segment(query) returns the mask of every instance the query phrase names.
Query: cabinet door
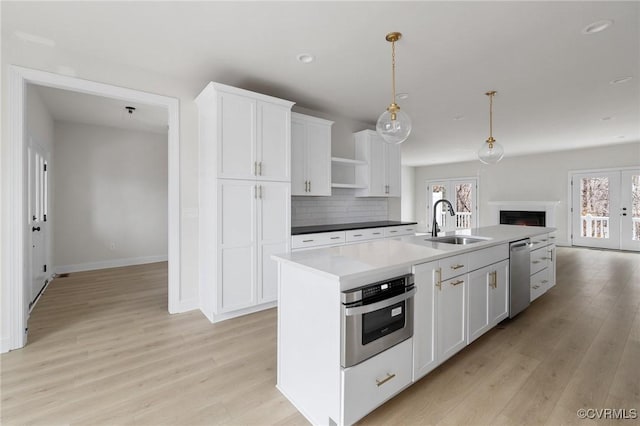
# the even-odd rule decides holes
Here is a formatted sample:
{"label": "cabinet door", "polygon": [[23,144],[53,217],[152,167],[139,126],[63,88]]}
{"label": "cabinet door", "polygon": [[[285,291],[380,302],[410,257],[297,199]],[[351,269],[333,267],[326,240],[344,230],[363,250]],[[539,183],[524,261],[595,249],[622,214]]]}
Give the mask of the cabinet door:
{"label": "cabinet door", "polygon": [[308,123],[306,135],[306,162],[307,178],[309,182],[309,191],[306,195],[323,196],[331,196],[331,127],[314,123]]}
{"label": "cabinet door", "polygon": [[290,169],[291,165],[290,149],[291,143],[291,113],[289,108],[265,102],[258,101],[258,119],[257,124],[258,134],[257,139],[258,176],[258,180],[290,181],[291,177]]}
{"label": "cabinet door", "polygon": [[306,146],[306,128],[305,123],[292,118],[291,127],[291,151],[292,155],[291,174],[291,189],[292,195],[307,195],[307,187],[306,165],[307,161]]}
{"label": "cabinet door", "polygon": [[401,197],[401,150],[399,145],[386,145],[386,162],[387,166],[386,170],[387,192],[387,196],[396,197]]}
{"label": "cabinet door", "polygon": [[370,149],[368,163],[369,161],[369,196],[386,196],[386,170],[387,166],[386,157],[386,144],[381,138],[376,135],[370,135],[369,148]]}
{"label": "cabinet door", "polygon": [[508,297],[508,290],[509,286],[508,282],[509,272],[509,260],[504,260],[490,267],[495,274],[495,282],[494,286],[490,288],[490,326],[492,327],[508,317],[509,302]]}
{"label": "cabinet door", "polygon": [[218,204],[220,220],[218,224],[219,244],[218,296],[219,304],[218,308],[222,313],[244,308],[254,305],[256,301],[256,257],[257,253],[256,234],[256,186],[254,182],[239,180],[219,180],[218,187]]}
{"label": "cabinet door", "polygon": [[467,345],[489,330],[490,326],[490,316],[491,310],[490,303],[490,299],[493,282],[493,275],[494,269],[490,267],[485,267],[469,274],[468,291],[467,299],[468,307],[467,330]]}
{"label": "cabinet door", "polygon": [[556,285],[556,246],[553,244],[547,247],[548,259],[548,267],[549,271],[548,280],[548,289]]}
{"label": "cabinet door", "polygon": [[440,363],[444,361],[466,346],[466,299],[467,275],[465,274],[442,282],[439,290],[436,291],[438,299],[437,304],[437,344],[438,362]]}
{"label": "cabinet door", "polygon": [[256,101],[247,97],[228,93],[220,92],[218,96],[218,119],[219,123],[218,130],[218,178],[254,179],[256,156]]}
{"label": "cabinet door", "polygon": [[290,243],[290,188],[288,183],[272,182],[258,182],[258,211],[257,215],[258,223],[258,302],[262,303],[276,300],[277,294],[277,275],[276,262],[269,257],[273,254],[288,252]]}
{"label": "cabinet door", "polygon": [[436,293],[435,278],[437,267],[437,262],[430,262],[414,266],[413,270],[416,288],[418,289],[414,299],[414,321],[413,380],[417,380],[435,368],[438,364],[436,353]]}

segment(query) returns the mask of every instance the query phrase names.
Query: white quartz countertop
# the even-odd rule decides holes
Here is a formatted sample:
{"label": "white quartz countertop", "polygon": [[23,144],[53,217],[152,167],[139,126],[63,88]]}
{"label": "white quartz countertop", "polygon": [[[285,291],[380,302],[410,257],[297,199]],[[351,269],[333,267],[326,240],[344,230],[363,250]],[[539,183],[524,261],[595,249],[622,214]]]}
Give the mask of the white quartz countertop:
{"label": "white quartz countertop", "polygon": [[455,255],[552,232],[556,228],[542,227],[532,227],[512,225],[498,225],[451,233],[447,235],[461,235],[476,236],[487,240],[466,245],[445,244],[426,240],[431,236],[406,236],[338,246],[334,247],[312,249],[275,255],[271,257],[278,262],[289,263],[335,279],[342,282],[388,271],[410,267],[416,264],[433,261]]}

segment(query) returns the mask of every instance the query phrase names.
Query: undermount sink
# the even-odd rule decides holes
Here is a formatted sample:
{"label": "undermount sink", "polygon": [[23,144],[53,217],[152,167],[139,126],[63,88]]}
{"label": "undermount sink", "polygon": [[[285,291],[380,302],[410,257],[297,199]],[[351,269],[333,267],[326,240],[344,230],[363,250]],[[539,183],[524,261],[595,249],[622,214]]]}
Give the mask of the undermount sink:
{"label": "undermount sink", "polygon": [[477,238],[465,236],[455,235],[453,236],[447,236],[427,238],[426,237],[425,241],[430,241],[448,244],[465,245],[476,243],[484,241],[487,241],[487,239]]}

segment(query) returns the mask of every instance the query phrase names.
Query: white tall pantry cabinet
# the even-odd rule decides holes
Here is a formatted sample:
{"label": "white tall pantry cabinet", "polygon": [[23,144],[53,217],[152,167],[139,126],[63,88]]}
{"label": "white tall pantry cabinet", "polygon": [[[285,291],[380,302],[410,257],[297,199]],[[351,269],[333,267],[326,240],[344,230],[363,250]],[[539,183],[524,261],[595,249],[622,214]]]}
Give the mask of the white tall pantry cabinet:
{"label": "white tall pantry cabinet", "polygon": [[275,306],[277,295],[277,276],[276,263],[269,258],[272,254],[289,251],[290,242],[291,150],[291,102],[217,83],[210,82],[196,99],[199,113],[199,135],[200,205],[199,214],[200,236],[200,308],[210,321],[215,322]]}
{"label": "white tall pantry cabinet", "polygon": [[401,197],[401,154],[399,145],[388,145],[374,130],[364,130],[354,134],[355,142],[355,160],[364,161],[365,165],[358,165],[356,169],[356,185],[366,187],[358,190],[355,195],[369,197]]}

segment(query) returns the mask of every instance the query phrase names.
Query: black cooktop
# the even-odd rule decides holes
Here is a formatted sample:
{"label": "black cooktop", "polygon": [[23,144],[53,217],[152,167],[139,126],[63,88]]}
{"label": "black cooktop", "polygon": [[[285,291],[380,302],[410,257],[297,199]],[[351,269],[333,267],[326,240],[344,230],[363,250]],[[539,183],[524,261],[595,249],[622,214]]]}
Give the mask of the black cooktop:
{"label": "black cooktop", "polygon": [[307,226],[291,227],[291,235],[298,235],[314,233],[340,231],[361,229],[383,227],[393,226],[414,225],[418,223],[416,222],[388,221],[376,221],[374,222],[369,222],[347,223],[341,224],[321,225]]}

